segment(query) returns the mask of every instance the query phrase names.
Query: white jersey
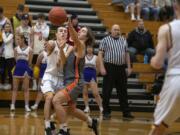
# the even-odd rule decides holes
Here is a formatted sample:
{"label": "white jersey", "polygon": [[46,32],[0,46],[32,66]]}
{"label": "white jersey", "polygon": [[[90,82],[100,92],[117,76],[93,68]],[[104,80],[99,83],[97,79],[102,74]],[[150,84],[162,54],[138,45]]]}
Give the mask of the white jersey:
{"label": "white jersey", "polygon": [[180,76],[180,29],[179,31],[180,25],[180,20],[175,20],[170,23],[171,28],[172,42],[172,47],[168,53],[168,64],[167,75],[175,75],[179,74]]}
{"label": "white jersey", "polygon": [[3,51],[4,55],[3,55],[6,59],[10,58],[14,58],[14,51],[13,44],[14,38],[13,40],[13,35],[14,34],[10,33],[3,32],[2,35],[4,46],[4,53]]}
{"label": "white jersey", "polygon": [[17,52],[17,60],[21,60],[19,59],[23,60],[27,60],[28,62],[29,58],[29,53],[31,50],[31,48],[29,46],[25,48],[21,48],[18,46],[15,48]]}
{"label": "white jersey", "polygon": [[[61,72],[63,72],[58,65],[60,58],[60,51],[56,42],[55,40],[55,45],[54,49],[48,57],[47,55],[47,67],[45,73],[49,73],[56,76],[62,76],[63,73]],[[64,52],[66,52],[66,49],[64,49]]]}
{"label": "white jersey", "polygon": [[31,31],[31,27],[30,26],[24,27],[20,26],[18,27],[19,29],[19,33],[24,35],[24,36],[26,39],[28,43],[29,46],[30,44],[31,40],[30,42],[31,38],[30,40]]}
{"label": "white jersey", "polygon": [[[48,38],[49,34],[49,26],[45,23],[41,25],[40,26],[37,22],[36,25],[33,26],[34,37],[34,41],[33,54],[39,54],[44,48],[45,39]],[[40,38],[40,35],[42,35],[42,39],[38,39]]]}
{"label": "white jersey", "polygon": [[98,56],[94,55],[93,56],[90,60],[86,54],[85,59],[85,68],[88,67],[95,68],[96,70],[96,63],[97,57]]}

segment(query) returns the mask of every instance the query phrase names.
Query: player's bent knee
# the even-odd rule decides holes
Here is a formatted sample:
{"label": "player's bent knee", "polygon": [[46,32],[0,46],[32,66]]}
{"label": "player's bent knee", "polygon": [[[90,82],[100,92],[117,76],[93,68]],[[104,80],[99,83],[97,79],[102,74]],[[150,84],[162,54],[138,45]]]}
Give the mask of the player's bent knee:
{"label": "player's bent knee", "polygon": [[47,93],[46,93],[44,97],[45,97],[45,101],[50,101],[50,103],[53,99],[53,93],[49,93],[51,92]]}

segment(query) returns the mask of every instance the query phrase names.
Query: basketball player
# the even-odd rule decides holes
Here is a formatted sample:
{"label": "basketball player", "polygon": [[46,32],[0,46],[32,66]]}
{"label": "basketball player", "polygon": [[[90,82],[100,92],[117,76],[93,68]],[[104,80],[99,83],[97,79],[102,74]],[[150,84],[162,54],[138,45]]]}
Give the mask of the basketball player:
{"label": "basketball player", "polygon": [[55,41],[50,40],[46,45],[47,55],[47,65],[44,76],[43,75],[41,90],[44,95],[45,101],[44,108],[45,126],[45,134],[48,135],[52,135],[52,130],[54,130],[54,127],[51,126],[50,117],[52,104],[52,100],[56,90],[64,88],[63,87],[63,73],[62,69],[63,63],[63,56],[61,56],[63,51],[68,54],[69,50],[69,49],[73,48],[71,47],[66,44],[67,34],[67,29],[64,27],[59,27],[56,34],[57,40]]}
{"label": "basketball player", "polygon": [[19,87],[20,82],[23,81],[24,94],[25,102],[25,111],[29,112],[32,110],[29,107],[29,81],[32,76],[32,69],[31,71],[30,66],[32,59],[32,49],[28,46],[26,45],[28,44],[24,36],[25,35],[16,35],[16,41],[18,46],[15,49],[14,53],[16,61],[16,64],[13,75],[13,85],[12,96],[12,100],[10,108],[11,111],[14,111],[15,109],[15,104],[17,95],[17,91]]}
{"label": "basketball player", "polygon": [[[70,114],[88,123],[89,128],[92,128],[96,135],[98,135],[97,127],[99,122],[95,119],[93,119],[85,114],[84,112],[76,108],[76,103],[75,103],[78,97],[82,92],[83,88],[83,70],[84,66],[85,48],[86,45],[92,45],[93,36],[91,32],[87,27],[83,27],[79,32],[77,35],[77,33],[74,29],[72,25],[70,19],[68,22],[68,26],[70,34],[71,37],[74,42],[74,50],[70,53],[68,57],[66,55],[66,63],[64,69],[64,75],[65,89],[58,91],[55,95],[53,99],[53,104],[56,112],[57,118],[60,124],[60,129],[58,135],[69,135],[66,122],[67,118],[67,114]],[[65,110],[62,104],[67,102],[69,106],[68,106],[67,110]]]}
{"label": "basketball player", "polygon": [[179,32],[180,24],[180,0],[175,0],[174,2],[174,6],[177,19],[171,22],[160,27],[158,37],[158,44],[156,50],[156,55],[152,58],[151,63],[153,67],[158,69],[162,68],[164,60],[168,52],[168,67],[165,80],[164,85],[160,94],[160,99],[155,110],[154,115],[154,124],[153,128],[149,134],[150,135],[164,135],[166,131],[167,128],[176,120],[180,117],[180,108],[179,110],[180,99],[180,58],[179,60],[180,54],[180,30]]}

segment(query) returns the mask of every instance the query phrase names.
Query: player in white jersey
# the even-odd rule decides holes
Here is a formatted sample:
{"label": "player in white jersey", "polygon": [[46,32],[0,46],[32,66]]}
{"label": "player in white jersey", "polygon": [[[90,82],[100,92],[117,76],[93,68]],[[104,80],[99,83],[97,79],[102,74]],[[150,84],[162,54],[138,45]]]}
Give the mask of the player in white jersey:
{"label": "player in white jersey", "polygon": [[179,106],[180,102],[180,66],[180,32],[179,27],[180,29],[180,0],[175,0],[174,2],[174,6],[177,19],[173,21],[160,27],[158,35],[158,44],[156,50],[156,55],[152,58],[151,63],[151,65],[155,68],[160,69],[163,65],[164,60],[167,54],[168,56],[168,66],[167,70],[164,84],[162,90],[160,94],[160,99],[157,104],[154,114],[154,125],[149,135],[164,135],[166,131],[167,128],[180,117],[180,110],[178,106]]}
{"label": "player in white jersey", "polygon": [[52,135],[52,130],[54,130],[54,128],[51,123],[50,121],[50,117],[52,104],[52,100],[54,95],[56,91],[63,88],[64,86],[63,70],[64,60],[62,54],[67,54],[70,52],[69,49],[74,48],[66,44],[67,34],[67,29],[64,27],[59,27],[56,34],[57,40],[55,41],[48,41],[47,46],[46,44],[47,56],[47,67],[45,71],[45,73],[42,80],[41,90],[44,95],[45,101],[44,109],[45,125],[45,134],[48,135]]}
{"label": "player in white jersey", "polygon": [[90,110],[88,102],[88,88],[91,88],[92,90],[93,96],[94,96],[96,101],[99,106],[100,111],[101,113],[103,112],[102,101],[102,100],[99,94],[97,82],[96,75],[97,77],[97,72],[99,68],[99,63],[98,58],[97,56],[93,54],[93,47],[94,46],[91,45],[87,46],[86,51],[87,53],[85,57],[85,65],[83,73],[84,77],[85,85],[84,84],[83,97],[85,105],[85,107],[84,112],[86,113],[90,112]]}
{"label": "player in white jersey", "polygon": [[26,39],[27,43],[28,41],[28,47],[29,45],[32,49],[33,45],[33,30],[32,29],[29,25],[29,15],[28,14],[24,14],[21,19],[21,25],[20,26],[16,28],[16,35],[21,34],[23,34]]}
{"label": "player in white jersey", "polygon": [[17,91],[19,87],[20,82],[23,81],[23,86],[22,86],[24,90],[25,105],[25,109],[27,112],[31,111],[29,107],[29,80],[32,76],[32,71],[30,67],[30,65],[32,58],[32,49],[28,46],[26,41],[24,35],[17,35],[16,37],[16,41],[18,45],[15,49],[14,54],[15,54],[16,64],[13,74],[13,85],[12,96],[12,100],[10,108],[11,111],[14,111],[15,109],[15,105],[17,93]]}

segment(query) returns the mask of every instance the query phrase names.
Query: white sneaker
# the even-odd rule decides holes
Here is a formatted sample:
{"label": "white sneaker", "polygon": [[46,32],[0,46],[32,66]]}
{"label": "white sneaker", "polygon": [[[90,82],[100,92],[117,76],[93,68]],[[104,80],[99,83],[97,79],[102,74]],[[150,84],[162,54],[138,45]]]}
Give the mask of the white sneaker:
{"label": "white sneaker", "polygon": [[37,85],[35,83],[32,88],[32,90],[35,90],[33,91],[37,90]]}
{"label": "white sneaker", "polygon": [[126,6],[124,13],[125,11],[125,13],[129,13],[129,6]]}
{"label": "white sneaker", "polygon": [[99,107],[100,113],[103,113],[103,107]]}
{"label": "white sneaker", "polygon": [[15,111],[15,106],[16,105],[12,104],[10,106],[10,111]]}
{"label": "white sneaker", "polygon": [[137,16],[137,20],[141,20],[140,16]]}
{"label": "white sneaker", "polygon": [[136,21],[136,19],[133,15],[131,18],[131,21]]}
{"label": "white sneaker", "polygon": [[90,113],[90,108],[89,107],[85,107],[84,112],[86,113]]}
{"label": "white sneaker", "polygon": [[32,107],[31,105],[31,109],[33,110],[37,110],[38,107],[35,103]]}
{"label": "white sneaker", "polygon": [[10,90],[11,88],[11,84],[5,84],[3,88],[5,90]]}
{"label": "white sneaker", "polygon": [[28,105],[25,105],[25,111],[27,112],[31,112],[31,110]]}

